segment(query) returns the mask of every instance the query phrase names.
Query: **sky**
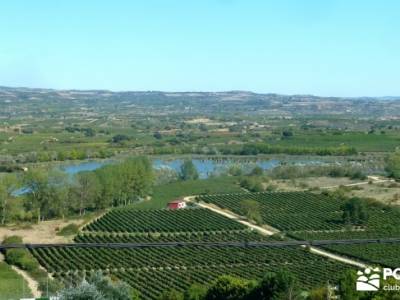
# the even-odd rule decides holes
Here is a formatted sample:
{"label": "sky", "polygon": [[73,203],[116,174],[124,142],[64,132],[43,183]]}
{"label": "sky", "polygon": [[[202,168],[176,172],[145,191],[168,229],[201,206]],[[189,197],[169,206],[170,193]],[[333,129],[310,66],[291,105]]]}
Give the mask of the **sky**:
{"label": "sky", "polygon": [[4,0],[0,8],[0,86],[17,86],[64,89],[105,89],[116,90],[210,91],[245,90],[264,93],[299,94],[311,94],[325,96],[400,96],[400,1],[396,0],[156,0],[137,1],[67,0]]}

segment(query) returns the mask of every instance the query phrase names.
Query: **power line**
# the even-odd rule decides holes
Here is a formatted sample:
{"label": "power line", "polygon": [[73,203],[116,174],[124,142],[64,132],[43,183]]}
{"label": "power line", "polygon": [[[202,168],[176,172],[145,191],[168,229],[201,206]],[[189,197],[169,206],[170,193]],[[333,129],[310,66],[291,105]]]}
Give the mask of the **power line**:
{"label": "power line", "polygon": [[302,246],[316,246],[333,245],[374,244],[382,243],[386,244],[391,243],[400,243],[400,238],[387,238],[383,239],[356,239],[334,240],[292,240],[284,241],[262,242],[241,241],[235,242],[170,242],[148,243],[69,243],[47,244],[16,244],[0,245],[0,250],[23,248],[27,249],[48,248],[133,248],[145,248],[168,247],[279,247]]}

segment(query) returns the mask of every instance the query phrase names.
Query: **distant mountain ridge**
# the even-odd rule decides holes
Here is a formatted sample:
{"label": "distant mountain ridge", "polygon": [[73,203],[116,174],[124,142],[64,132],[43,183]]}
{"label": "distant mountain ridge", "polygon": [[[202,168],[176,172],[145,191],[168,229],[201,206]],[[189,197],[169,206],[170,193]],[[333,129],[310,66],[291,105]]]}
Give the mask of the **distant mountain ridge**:
{"label": "distant mountain ridge", "polygon": [[160,111],[167,106],[171,112],[180,113],[226,113],[232,112],[237,113],[263,114],[278,116],[286,116],[326,114],[331,115],[349,115],[370,116],[388,118],[398,118],[400,114],[400,97],[391,96],[379,97],[325,97],[310,95],[284,95],[272,93],[259,94],[248,91],[202,92],[129,91],[89,90],[64,90],[0,86],[0,107],[4,107],[9,112],[16,108],[23,112],[24,105],[30,107],[27,111],[34,112],[35,108],[42,108],[68,105],[70,109],[87,106],[95,110],[115,109],[127,112],[132,105],[145,110],[150,108],[152,112]]}

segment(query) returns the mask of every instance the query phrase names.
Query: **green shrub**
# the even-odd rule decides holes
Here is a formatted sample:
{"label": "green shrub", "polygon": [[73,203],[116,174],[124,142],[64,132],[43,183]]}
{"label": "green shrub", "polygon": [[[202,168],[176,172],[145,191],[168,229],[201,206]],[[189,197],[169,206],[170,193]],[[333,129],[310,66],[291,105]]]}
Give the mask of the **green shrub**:
{"label": "green shrub", "polygon": [[25,249],[8,249],[6,252],[5,258],[6,262],[12,265],[14,265],[22,269],[30,272],[35,270],[38,268],[39,264],[29,251]]}
{"label": "green shrub", "polygon": [[22,244],[23,242],[22,238],[19,236],[15,236],[17,235],[13,236],[5,237],[5,238],[2,243],[3,245],[18,244]]}
{"label": "green shrub", "polygon": [[[8,264],[17,266],[18,267],[29,272],[38,269],[39,265],[37,261],[29,251],[25,249],[19,248],[13,249],[7,249],[5,253],[5,260]],[[22,244],[23,242],[22,238],[18,236],[12,236],[6,237],[3,241],[3,245]]]}
{"label": "green shrub", "polygon": [[26,255],[25,251],[27,251],[24,249],[10,249],[6,251],[6,255],[5,259],[8,264],[14,265],[18,265],[19,261]]}
{"label": "green shrub", "polygon": [[17,267],[18,266],[22,269],[30,272],[35,270],[38,269],[39,265],[37,261],[35,259],[30,253],[26,251],[26,254],[23,256],[21,258],[17,263]]}
{"label": "green shrub", "polygon": [[69,224],[62,228],[57,234],[57,235],[66,236],[75,235],[79,233],[79,226],[75,224]]}

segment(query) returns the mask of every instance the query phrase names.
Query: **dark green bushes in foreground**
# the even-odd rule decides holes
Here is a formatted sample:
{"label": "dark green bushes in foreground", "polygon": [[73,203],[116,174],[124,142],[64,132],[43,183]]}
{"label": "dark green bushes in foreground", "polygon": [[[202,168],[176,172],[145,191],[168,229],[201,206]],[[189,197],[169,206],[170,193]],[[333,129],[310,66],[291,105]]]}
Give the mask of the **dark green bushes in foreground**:
{"label": "dark green bushes in foreground", "polygon": [[209,286],[201,286],[196,284],[183,293],[179,293],[174,290],[167,291],[163,293],[160,299],[165,300],[176,300],[180,299],[185,300],[268,300],[291,299],[305,299],[305,297],[300,297],[301,289],[294,275],[286,270],[282,270],[275,273],[267,273],[260,281],[241,279],[241,278],[225,275],[218,278]]}
{"label": "dark green bushes in foreground", "polygon": [[[298,281],[294,274],[283,269],[275,273],[266,273],[264,277],[259,281],[243,279],[225,275],[220,277],[209,286],[203,286],[195,284],[183,293],[180,293],[172,289],[163,293],[160,299],[163,300],[301,300],[318,300],[333,299],[364,300],[398,299],[398,292],[381,290],[375,293],[357,292],[355,288],[357,277],[355,270],[349,270],[341,275],[341,279],[336,283],[336,287],[329,284],[309,291],[304,291]],[[395,282],[390,283],[395,285]]]}

